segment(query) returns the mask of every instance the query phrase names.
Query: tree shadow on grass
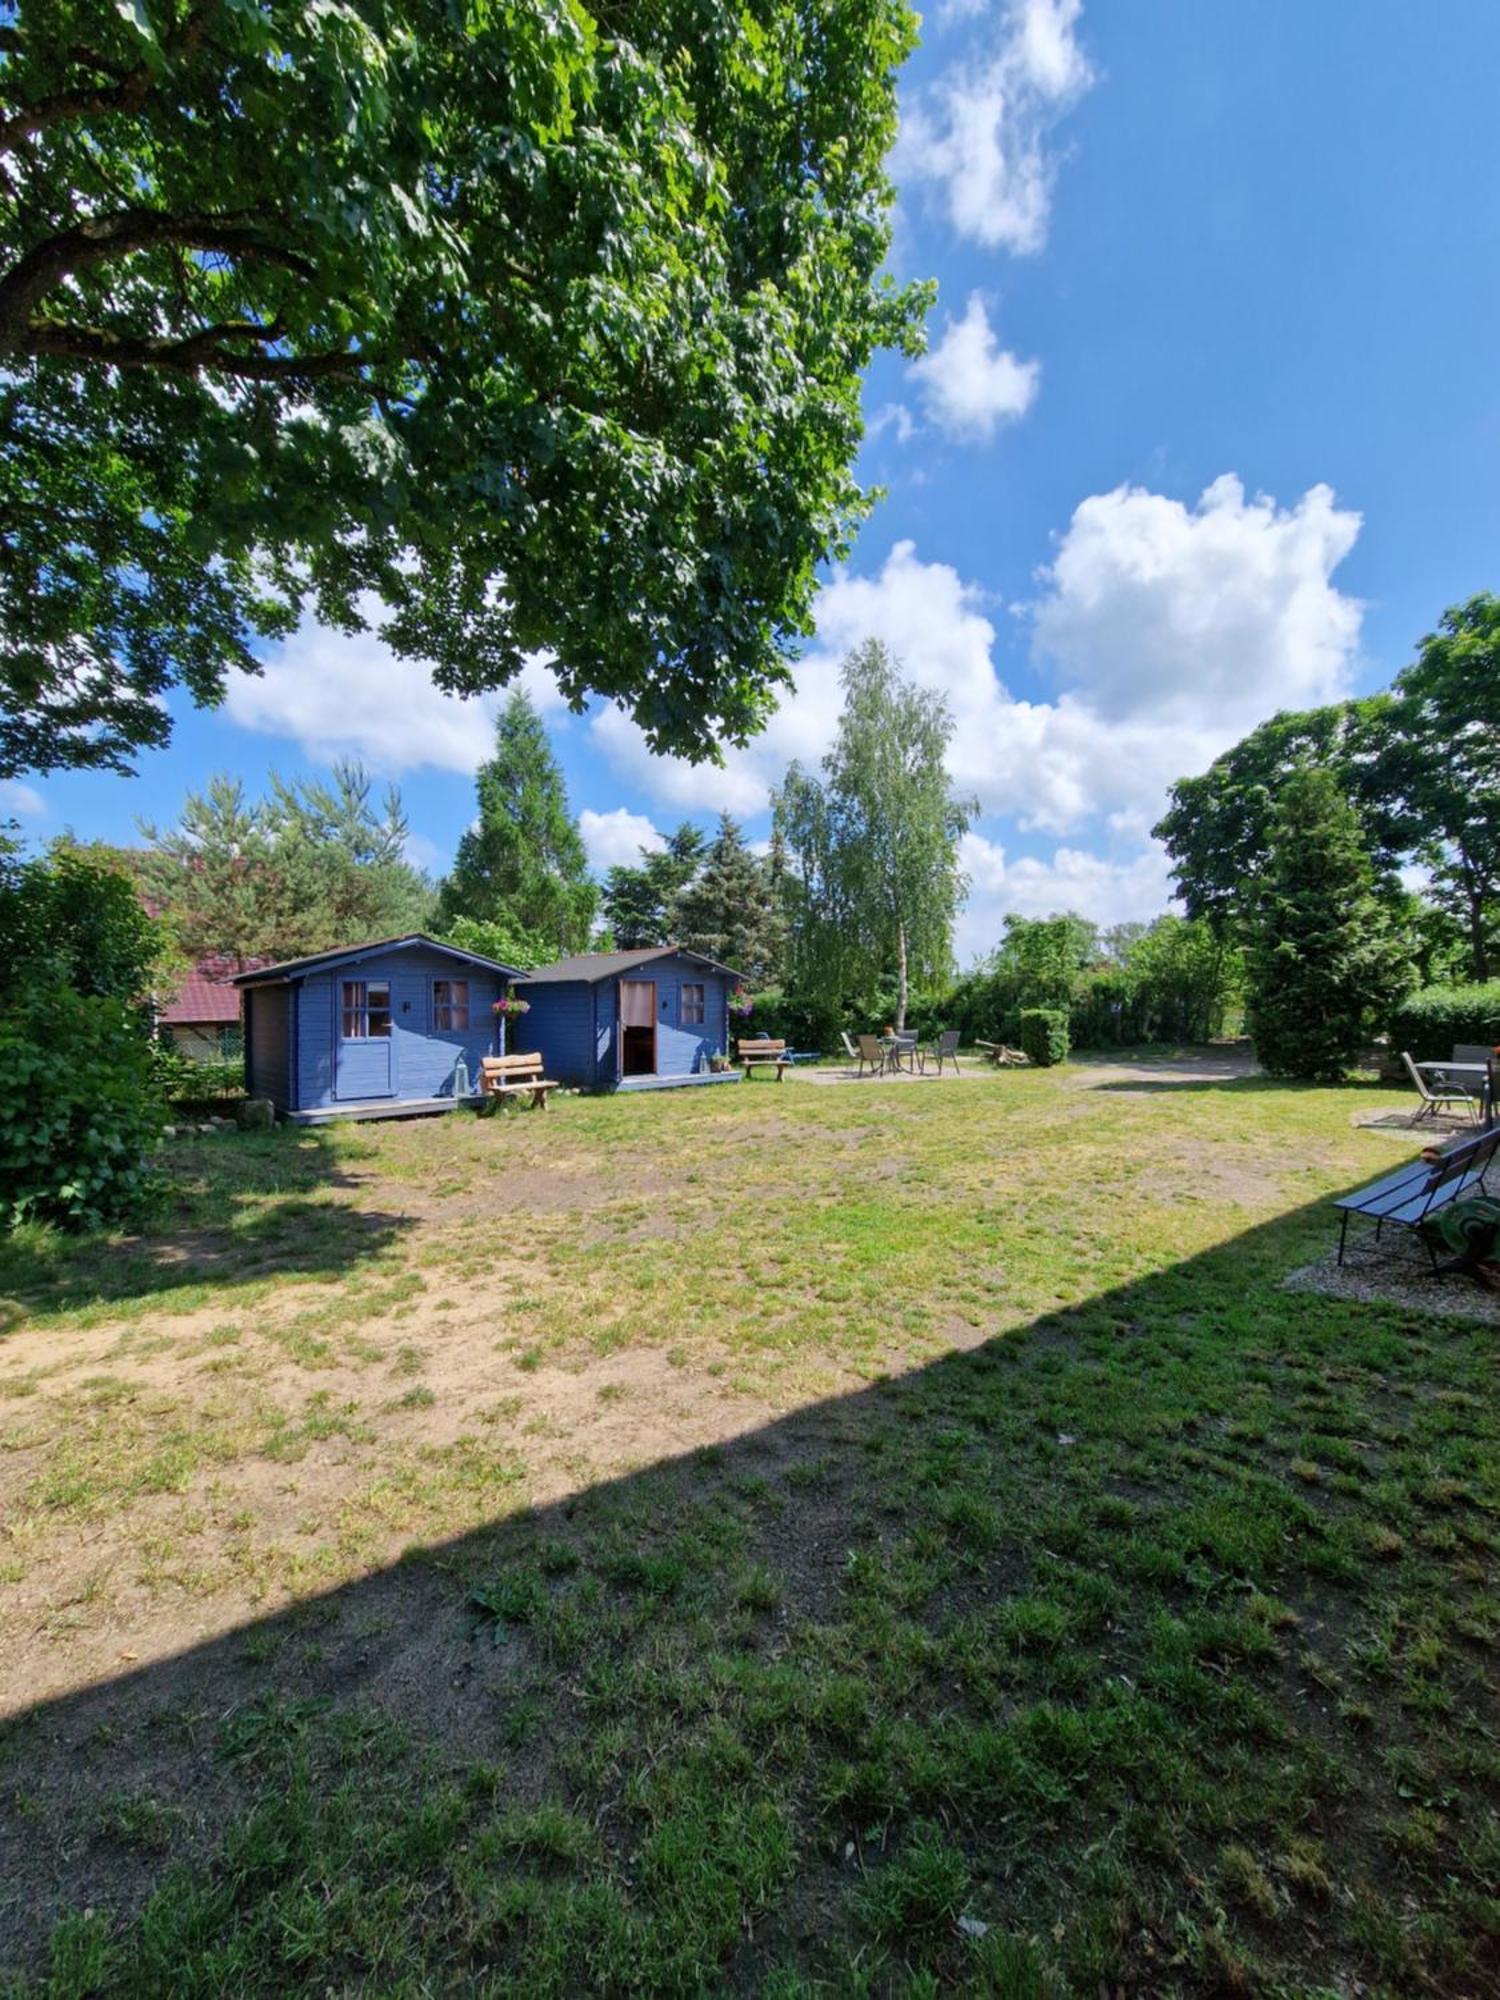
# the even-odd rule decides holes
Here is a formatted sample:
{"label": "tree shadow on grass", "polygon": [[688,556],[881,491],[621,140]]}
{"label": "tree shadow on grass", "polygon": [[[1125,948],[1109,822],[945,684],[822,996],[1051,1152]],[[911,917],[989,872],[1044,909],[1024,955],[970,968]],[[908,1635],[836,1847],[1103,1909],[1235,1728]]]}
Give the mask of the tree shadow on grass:
{"label": "tree shadow on grass", "polygon": [[29,1315],[121,1305],[195,1287],[227,1287],[285,1275],[333,1279],[383,1254],[411,1225],[411,1218],[330,1199],[359,1188],[361,1178],[346,1167],[329,1132],[275,1132],[264,1134],[229,1134],[175,1144],[169,1153],[157,1204],[135,1231],[74,1237],[52,1229],[26,1227],[0,1240],[0,1340]]}
{"label": "tree shadow on grass", "polygon": [[1495,1418],[1483,1343],[1471,1327],[1278,1289],[1281,1276],[1329,1227],[1322,1201],[1204,1254],[869,1389],[813,1405],[720,1446],[594,1485],[16,1718],[0,1743],[0,1964],[51,1965],[60,1991],[912,1992],[948,1985],[984,1992],[1343,1990],[1345,1981],[1493,1993],[1500,1916],[1475,1871],[1476,1842],[1500,1866],[1487,1647],[1495,1641]]}

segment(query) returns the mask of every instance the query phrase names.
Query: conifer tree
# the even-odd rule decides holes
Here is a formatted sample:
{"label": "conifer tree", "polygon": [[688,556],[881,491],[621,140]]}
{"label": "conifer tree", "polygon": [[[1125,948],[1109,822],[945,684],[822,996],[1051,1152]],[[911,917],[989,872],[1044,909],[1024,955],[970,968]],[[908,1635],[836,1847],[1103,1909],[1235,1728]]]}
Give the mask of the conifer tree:
{"label": "conifer tree", "polygon": [[1356,814],[1331,772],[1309,766],[1286,780],[1271,831],[1267,860],[1253,908],[1247,966],[1250,1029],[1260,1061],[1270,1074],[1321,1082],[1340,1082],[1359,1056],[1379,1010],[1397,996],[1405,978],[1402,942],[1392,931],[1387,904],[1377,895],[1375,870]]}
{"label": "conifer tree", "polygon": [[546,939],[559,956],[586,949],[599,893],[589,873],[584,845],[570,810],[564,778],[550,747],[541,717],[523,689],[512,692],[497,723],[495,753],[477,772],[478,821],[461,838],[452,872],[440,887],[440,915],[445,925],[460,917],[505,923]]}
{"label": "conifer tree", "polygon": [[669,838],[663,848],[649,852],[643,850],[638,865],[619,864],[608,869],[603,894],[603,919],[617,949],[628,950],[667,944],[671,939],[675,901],[699,867],[705,847],[704,835],[691,821],[684,821]]}
{"label": "conifer tree", "polygon": [[785,941],[785,923],[769,865],[748,848],[739,825],[725,813],[699,873],[677,898],[672,925],[676,942],[720,961],[742,973],[752,986],[765,986],[778,977]]}
{"label": "conifer tree", "polygon": [[216,774],[201,794],[189,793],[177,823],[164,829],[142,823],[147,850],[132,860],[147,899],[168,918],[187,958],[223,957],[243,967],[252,959],[281,958],[425,928],[432,917],[433,891],[430,882],[403,857],[408,827],[398,790],[388,787],[378,809],[371,800],[372,781],[356,761],[336,764],[331,785],[310,779],[288,784],[272,772],[270,799],[251,799],[238,779]]}

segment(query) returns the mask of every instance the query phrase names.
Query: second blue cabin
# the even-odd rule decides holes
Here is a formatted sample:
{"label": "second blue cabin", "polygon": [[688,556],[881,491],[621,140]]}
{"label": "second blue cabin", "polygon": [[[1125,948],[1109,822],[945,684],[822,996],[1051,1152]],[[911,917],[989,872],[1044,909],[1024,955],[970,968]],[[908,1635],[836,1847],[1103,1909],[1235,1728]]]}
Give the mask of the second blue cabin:
{"label": "second blue cabin", "polygon": [[541,1052],[546,1074],[560,1082],[588,1089],[636,1089],[738,1081],[738,1072],[712,1070],[711,1058],[729,1053],[734,992],[743,982],[735,971],[697,953],[671,946],[621,952],[580,954],[527,973],[516,989],[529,1011],[511,1025],[512,1047]]}

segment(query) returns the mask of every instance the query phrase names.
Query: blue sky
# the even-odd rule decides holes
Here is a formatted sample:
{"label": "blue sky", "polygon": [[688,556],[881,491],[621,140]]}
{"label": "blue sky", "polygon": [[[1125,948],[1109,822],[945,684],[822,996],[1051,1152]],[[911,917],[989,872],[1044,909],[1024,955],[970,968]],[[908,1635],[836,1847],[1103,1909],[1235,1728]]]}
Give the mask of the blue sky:
{"label": "blue sky", "polygon": [[[1309,6],[1306,0],[1116,0],[935,0],[904,82],[895,268],[940,280],[928,359],[915,369],[887,357],[871,373],[864,474],[890,490],[821,600],[818,637],[767,736],[717,770],[650,758],[624,717],[547,709],[556,746],[598,864],[628,858],[658,830],[729,807],[763,837],[768,790],[792,754],[815,761],[834,728],[838,655],[872,631],[892,643],[916,678],[947,693],[958,719],[953,776],[984,808],[964,856],[973,887],[957,940],[963,960],[993,944],[1005,912],[1077,907],[1105,923],[1166,907],[1166,867],[1148,835],[1172,777],[1194,770],[1272,711],[1386,683],[1447,603],[1499,583],[1500,331],[1494,246],[1500,239],[1500,159],[1489,102],[1500,49],[1500,10],[1489,0]],[[351,752],[401,783],[422,862],[440,869],[472,812],[471,770],[489,739],[485,708],[436,697],[419,668],[392,661],[378,643],[306,630],[212,715],[180,709],[172,747],[142,757],[135,779],[72,773],[7,788],[27,833],[133,838],[137,816],[165,818],[215,769],[238,772],[252,788]]]}

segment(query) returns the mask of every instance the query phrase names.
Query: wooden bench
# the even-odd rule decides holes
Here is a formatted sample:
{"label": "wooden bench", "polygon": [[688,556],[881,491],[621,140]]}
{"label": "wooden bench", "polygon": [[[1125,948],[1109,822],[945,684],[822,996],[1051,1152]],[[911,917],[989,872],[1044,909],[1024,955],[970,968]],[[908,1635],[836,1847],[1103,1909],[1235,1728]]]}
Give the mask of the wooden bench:
{"label": "wooden bench", "polygon": [[774,1066],[776,1070],[776,1082],[780,1082],[792,1061],[785,1040],[761,1037],[736,1040],[736,1059],[744,1064],[747,1082],[752,1068]]}
{"label": "wooden bench", "polygon": [[[1500,1146],[1500,1126],[1443,1149],[1428,1149],[1416,1161],[1333,1203],[1341,1215],[1338,1262],[1343,1263],[1350,1218],[1357,1215],[1374,1221],[1377,1241],[1387,1220],[1415,1230],[1461,1198],[1486,1192],[1485,1179]],[[1428,1238],[1427,1245],[1434,1272],[1457,1268],[1466,1261],[1461,1255],[1441,1263],[1435,1244]]]}
{"label": "wooden bench", "polygon": [[529,1094],[534,1108],[546,1108],[548,1093],[559,1087],[557,1083],[544,1077],[542,1057],[538,1052],[481,1057],[480,1072],[481,1095],[486,1098],[502,1098]]}

